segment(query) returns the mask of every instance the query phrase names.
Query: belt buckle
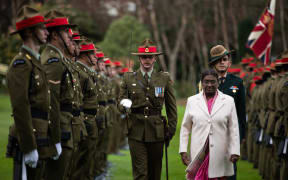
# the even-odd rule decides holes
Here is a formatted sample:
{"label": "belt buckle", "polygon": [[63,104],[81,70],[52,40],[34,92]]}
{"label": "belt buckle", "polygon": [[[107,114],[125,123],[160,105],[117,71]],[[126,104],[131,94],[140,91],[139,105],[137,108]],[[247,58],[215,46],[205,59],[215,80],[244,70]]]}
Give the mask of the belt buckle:
{"label": "belt buckle", "polygon": [[143,111],[144,116],[148,116],[149,114],[149,109],[144,108],[144,113]]}

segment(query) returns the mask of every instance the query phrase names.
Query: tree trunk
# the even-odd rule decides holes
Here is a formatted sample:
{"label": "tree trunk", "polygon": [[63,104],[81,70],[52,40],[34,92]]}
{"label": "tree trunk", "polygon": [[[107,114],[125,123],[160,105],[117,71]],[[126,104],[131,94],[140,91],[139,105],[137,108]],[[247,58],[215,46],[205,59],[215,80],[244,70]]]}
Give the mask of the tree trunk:
{"label": "tree trunk", "polygon": [[[149,0],[150,14],[150,20],[151,22],[153,35],[157,44],[158,48],[160,52],[163,52],[163,50],[160,39],[159,31],[157,23],[156,15],[154,7],[154,0]],[[167,67],[163,56],[159,56],[159,59],[161,67],[163,71],[167,71]]]}
{"label": "tree trunk", "polygon": [[[236,13],[234,13],[235,9],[232,8],[235,7],[235,1],[232,0],[228,3],[230,3],[229,6],[229,12],[230,12],[229,14],[231,18],[232,24],[232,28],[233,32],[232,30],[233,36],[233,44],[235,49],[239,49],[238,44],[238,30],[237,26]],[[228,46],[227,48],[229,48]]]}
{"label": "tree trunk", "polygon": [[227,49],[229,49],[229,45],[228,36],[226,23],[225,14],[225,8],[223,2],[223,0],[218,0],[220,12],[221,21],[221,25],[223,37],[224,45]]}
{"label": "tree trunk", "polygon": [[181,25],[176,37],[175,45],[172,51],[171,49],[168,40],[167,36],[164,31],[161,35],[167,54],[167,55],[169,62],[169,72],[171,76],[171,79],[174,80],[176,79],[177,68],[176,64],[178,55],[180,48],[181,42],[182,42],[184,38],[184,34],[187,26],[187,17],[185,13],[185,11],[181,18]]}
{"label": "tree trunk", "polygon": [[214,9],[214,36],[213,43],[216,44],[218,40],[219,28],[219,10],[218,3],[217,1],[219,0],[214,0],[213,11]]}

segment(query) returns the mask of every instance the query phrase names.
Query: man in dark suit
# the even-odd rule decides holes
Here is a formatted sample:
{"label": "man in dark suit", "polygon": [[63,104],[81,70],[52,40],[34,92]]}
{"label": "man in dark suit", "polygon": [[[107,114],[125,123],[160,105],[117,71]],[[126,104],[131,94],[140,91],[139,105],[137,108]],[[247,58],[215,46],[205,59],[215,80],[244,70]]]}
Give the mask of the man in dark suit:
{"label": "man in dark suit", "polygon": [[[220,45],[215,45],[217,46],[212,47],[210,51],[210,54],[209,65],[216,70],[219,77],[219,90],[223,92],[225,94],[229,95],[233,97],[235,102],[238,119],[240,135],[240,141],[242,144],[245,140],[246,115],[245,94],[245,88],[243,84],[243,80],[240,78],[234,75],[227,73],[228,70],[232,63],[230,55],[231,55],[231,51],[229,52],[224,46]],[[234,164],[234,168],[235,174],[228,179],[232,180],[235,180],[236,178],[237,169],[236,164]]]}

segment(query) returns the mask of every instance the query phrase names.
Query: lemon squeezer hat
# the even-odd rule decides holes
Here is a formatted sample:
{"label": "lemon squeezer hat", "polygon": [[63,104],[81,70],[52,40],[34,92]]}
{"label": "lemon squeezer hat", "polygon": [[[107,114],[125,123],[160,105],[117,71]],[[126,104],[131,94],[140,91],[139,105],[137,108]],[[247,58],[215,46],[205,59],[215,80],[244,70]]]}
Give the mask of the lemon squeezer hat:
{"label": "lemon squeezer hat", "polygon": [[16,31],[15,31],[9,34],[12,35],[16,34],[25,29],[37,26],[37,25],[44,24],[48,23],[50,21],[45,20],[45,19],[37,10],[33,8],[28,6],[24,6],[17,14],[16,21]]}
{"label": "lemon squeezer hat", "polygon": [[134,53],[130,53],[133,55],[141,56],[144,55],[160,55],[164,54],[161,52],[157,52],[157,48],[150,39],[145,39],[142,44],[142,45],[138,47],[138,51]]}

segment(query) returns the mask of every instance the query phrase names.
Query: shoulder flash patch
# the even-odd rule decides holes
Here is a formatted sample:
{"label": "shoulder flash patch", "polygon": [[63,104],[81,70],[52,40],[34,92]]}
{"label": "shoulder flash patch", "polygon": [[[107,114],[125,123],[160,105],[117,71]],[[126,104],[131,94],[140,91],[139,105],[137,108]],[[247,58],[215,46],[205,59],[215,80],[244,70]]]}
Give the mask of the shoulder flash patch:
{"label": "shoulder flash patch", "polygon": [[25,60],[22,59],[18,59],[13,62],[13,66],[16,66],[21,64],[25,64],[26,63]]}
{"label": "shoulder flash patch", "polygon": [[59,59],[54,57],[49,59],[48,58],[48,62],[47,60],[48,64],[50,64],[54,62],[59,62]]}

